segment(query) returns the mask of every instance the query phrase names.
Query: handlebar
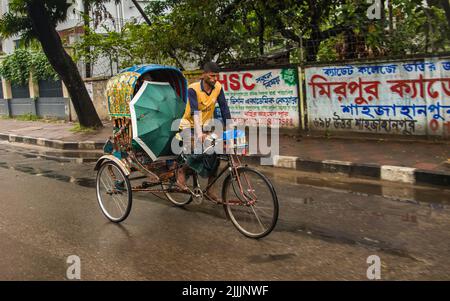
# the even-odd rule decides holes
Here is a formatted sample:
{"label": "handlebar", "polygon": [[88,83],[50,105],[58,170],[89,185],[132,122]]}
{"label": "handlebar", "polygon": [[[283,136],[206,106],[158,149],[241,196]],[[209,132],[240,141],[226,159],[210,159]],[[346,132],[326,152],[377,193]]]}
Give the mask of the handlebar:
{"label": "handlebar", "polygon": [[[233,149],[235,150],[240,149],[244,149],[247,147],[245,133],[241,131],[234,130],[224,132],[221,138],[215,133],[210,134],[206,136],[202,144],[206,141],[209,141],[209,146],[202,150],[202,154],[206,154],[217,145],[218,142],[224,142],[224,146],[228,149]],[[190,153],[185,146],[183,148],[183,155]],[[240,153],[242,154],[247,153],[244,151]],[[191,144],[191,148],[192,146],[194,144]]]}

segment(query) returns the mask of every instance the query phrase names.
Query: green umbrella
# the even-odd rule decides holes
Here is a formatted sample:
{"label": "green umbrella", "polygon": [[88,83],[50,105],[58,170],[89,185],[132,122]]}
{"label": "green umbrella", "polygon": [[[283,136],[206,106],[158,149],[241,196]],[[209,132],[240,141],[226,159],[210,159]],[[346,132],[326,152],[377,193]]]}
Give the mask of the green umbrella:
{"label": "green umbrella", "polygon": [[185,110],[185,103],[176,94],[174,90],[169,83],[155,82],[148,82],[146,81],[130,103],[130,108],[133,130],[133,140],[154,160],[161,156],[172,154],[170,148],[171,142],[177,131],[172,131],[171,126],[173,121],[182,118]]}

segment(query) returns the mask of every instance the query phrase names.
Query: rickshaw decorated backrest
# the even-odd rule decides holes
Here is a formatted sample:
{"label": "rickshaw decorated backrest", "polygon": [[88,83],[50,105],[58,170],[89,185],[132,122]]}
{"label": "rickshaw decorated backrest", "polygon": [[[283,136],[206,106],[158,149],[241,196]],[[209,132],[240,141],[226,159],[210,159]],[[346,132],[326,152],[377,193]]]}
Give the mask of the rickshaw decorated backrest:
{"label": "rickshaw decorated backrest", "polygon": [[140,65],[131,67],[123,70],[118,74],[110,79],[107,84],[106,91],[106,95],[108,102],[108,112],[111,117],[130,117],[130,111],[129,104],[140,87],[143,78],[150,77],[152,81],[163,82],[168,82],[185,104],[187,101],[187,81],[179,69],[169,66],[155,65]]}

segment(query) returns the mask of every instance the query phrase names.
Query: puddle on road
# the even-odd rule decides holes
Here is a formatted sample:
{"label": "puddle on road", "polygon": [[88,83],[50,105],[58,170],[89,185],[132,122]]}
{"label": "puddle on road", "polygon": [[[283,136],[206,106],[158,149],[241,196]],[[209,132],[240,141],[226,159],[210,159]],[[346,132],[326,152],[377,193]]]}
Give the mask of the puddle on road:
{"label": "puddle on road", "polygon": [[74,182],[76,184],[85,187],[94,188],[96,184],[95,179],[87,178],[76,178]]}
{"label": "puddle on road", "polygon": [[[305,175],[297,176],[293,173],[287,172],[279,173],[278,170],[273,171],[265,169],[261,171],[274,181],[282,181],[324,189],[333,189],[337,191],[366,196],[371,195],[378,195],[395,201],[399,201],[417,205],[425,205],[436,210],[441,210],[449,208],[450,198],[450,190],[441,189],[433,187],[420,187],[409,185],[394,185],[386,183],[364,182],[357,182],[361,179],[352,179],[352,182],[339,181],[336,177],[331,179],[317,178]],[[6,162],[0,162],[0,168],[12,169],[32,175],[42,176],[58,180],[63,182],[74,183],[81,186],[95,188],[95,176],[93,172],[93,178],[85,177],[75,177],[60,174],[53,170],[43,170],[21,165],[11,165]],[[314,203],[313,198],[304,199],[305,204]],[[406,219],[410,222],[410,217]]]}
{"label": "puddle on road", "polygon": [[[341,192],[353,193],[361,195],[380,195],[388,198],[392,200],[399,200],[409,202],[416,205],[425,205],[434,210],[442,210],[448,208],[448,202],[450,199],[450,191],[441,189],[421,187],[422,188],[406,187],[400,185],[394,186],[372,183],[356,182],[356,183],[340,181],[334,178],[322,179],[304,175],[300,176],[296,176],[291,173],[283,171],[282,175],[278,170],[269,171],[262,168],[263,173],[273,180],[294,183],[298,185],[304,185],[322,189],[330,189]],[[340,233],[334,229],[319,228],[315,225],[301,224],[289,222],[280,219],[280,222],[277,226],[277,231],[286,231],[314,237],[329,241],[354,245],[359,245],[383,251],[399,256],[414,259],[416,258],[407,250],[393,246],[390,242],[379,239],[349,235],[346,233]],[[95,188],[95,172],[92,170],[92,177],[76,177],[63,175],[52,169],[46,170],[18,164],[10,164],[0,161],[0,167],[14,170],[36,176],[41,176],[57,180],[62,182],[71,183],[84,187]],[[288,260],[297,255],[292,253],[284,254],[266,254],[248,257],[249,262],[260,263]],[[412,223],[417,223],[418,218],[414,213],[404,212],[398,216],[405,222]],[[304,204],[312,204],[316,201],[312,197],[303,199]],[[388,191],[391,196],[396,194],[399,196],[390,198],[387,194]],[[381,213],[373,212],[374,216]],[[435,200],[444,200],[440,202]]]}
{"label": "puddle on road", "polygon": [[36,169],[32,167],[26,166],[17,165],[13,166],[5,162],[0,162],[0,168],[10,169],[36,176],[41,176],[53,179],[64,182],[77,184],[77,185],[85,187],[94,188],[95,186],[95,178],[90,178],[82,177],[78,178],[71,176],[63,175],[59,174],[54,171],[50,170],[46,170]]}
{"label": "puddle on road", "polygon": [[[436,187],[420,186],[416,186],[405,184],[390,183],[370,181],[364,182],[364,180],[356,178],[346,178],[346,181],[341,180],[335,175],[324,178],[317,178],[305,175],[298,176],[290,172],[285,172],[281,173],[277,170],[263,170],[264,174],[274,181],[278,180],[296,184],[310,186],[318,188],[332,189],[337,191],[350,193],[364,196],[375,195],[381,196],[394,201],[399,201],[421,206],[424,203],[431,208],[437,210],[449,208],[450,202],[450,190]],[[304,202],[313,203],[314,199],[308,199]]]}
{"label": "puddle on road", "polygon": [[[33,158],[49,160],[60,162],[71,162],[75,159],[79,158],[87,160],[95,160],[99,158],[99,153],[91,152],[81,152],[66,150],[57,151],[49,150],[50,151],[29,149],[24,150],[23,148],[17,147],[12,147],[7,149],[3,149],[3,151],[16,154],[21,156],[25,158]],[[65,158],[61,158],[62,155]]]}

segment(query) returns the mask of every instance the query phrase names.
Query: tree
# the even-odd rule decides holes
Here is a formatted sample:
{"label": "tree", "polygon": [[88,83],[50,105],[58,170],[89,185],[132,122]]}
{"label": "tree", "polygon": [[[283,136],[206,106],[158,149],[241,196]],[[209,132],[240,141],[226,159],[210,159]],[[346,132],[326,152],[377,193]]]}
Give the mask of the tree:
{"label": "tree", "polygon": [[158,39],[154,41],[163,49],[175,49],[178,57],[184,60],[189,60],[197,62],[198,66],[202,66],[205,62],[213,60],[220,62],[225,62],[244,53],[253,52],[253,49],[249,51],[252,42],[246,34],[245,29],[242,25],[240,15],[243,3],[250,1],[240,0],[226,0],[222,1],[202,0],[188,0],[182,1],[172,0],[164,1],[152,2],[146,7],[146,11],[152,24],[159,30]]}
{"label": "tree", "polygon": [[300,0],[286,0],[282,1],[264,1],[267,11],[278,11],[272,18],[273,23],[266,26],[275,26],[285,39],[291,40],[298,46],[303,46],[307,54],[306,61],[315,61],[322,58],[326,60],[347,59],[355,59],[363,57],[393,56],[420,53],[444,51],[449,49],[449,20],[445,17],[446,12],[444,2],[448,4],[448,0],[430,0],[427,5],[421,0],[389,0],[389,21],[385,18],[386,14],[383,10],[381,20],[368,20],[366,13],[369,4],[364,0]]}
{"label": "tree", "polygon": [[[162,62],[176,65],[183,69],[184,62],[195,62],[199,68],[206,61],[213,60],[224,65],[235,65],[241,62],[252,62],[256,58],[281,50],[289,50],[291,54],[291,62],[296,63],[305,60],[311,62],[390,56],[398,56],[410,54],[443,51],[450,50],[449,38],[450,30],[446,20],[447,11],[444,4],[445,0],[427,0],[428,5],[422,0],[384,0],[383,3],[390,4],[386,10],[382,10],[381,20],[368,20],[367,10],[371,4],[364,0],[227,0],[220,1],[206,0],[167,0],[150,2],[145,8],[150,24],[128,24],[121,33],[109,32],[103,40],[99,35],[92,38],[84,37],[83,46],[92,45],[96,55],[109,56],[112,51],[119,57],[123,67],[129,64],[144,62]],[[78,53],[82,56],[87,55],[79,48]]]}
{"label": "tree", "polygon": [[[101,121],[90,98],[83,81],[73,60],[67,53],[55,28],[58,23],[67,19],[67,12],[70,5],[69,1],[53,0],[12,0],[9,4],[9,12],[3,15],[0,21],[0,31],[3,36],[10,37],[19,34],[24,40],[29,42],[36,38],[39,41],[46,56],[52,66],[66,86],[69,93],[79,121],[80,125],[87,127],[102,127]],[[91,0],[92,3],[100,3],[103,1],[97,0]]]}

